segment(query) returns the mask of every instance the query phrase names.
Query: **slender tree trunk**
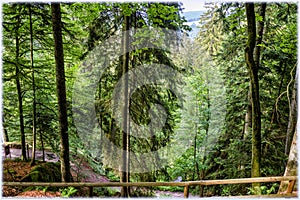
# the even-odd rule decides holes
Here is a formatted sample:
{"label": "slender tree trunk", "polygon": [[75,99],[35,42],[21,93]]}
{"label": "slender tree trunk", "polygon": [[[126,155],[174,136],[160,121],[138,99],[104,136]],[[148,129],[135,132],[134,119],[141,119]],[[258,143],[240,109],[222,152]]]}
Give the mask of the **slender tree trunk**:
{"label": "slender tree trunk", "polygon": [[[247,65],[250,78],[251,89],[252,109],[252,150],[251,173],[251,177],[260,177],[261,150],[261,119],[260,108],[259,91],[258,68],[255,62],[254,57],[254,49],[256,45],[256,25],[254,7],[254,3],[246,3],[245,5],[247,18],[248,32],[248,39],[245,50],[245,55],[246,65]],[[254,183],[252,185],[255,193],[260,194],[260,184]]]}
{"label": "slender tree trunk", "polygon": [[21,138],[22,157],[22,160],[27,160],[26,155],[26,145],[25,138],[24,123],[23,108],[22,93],[20,79],[19,63],[19,59],[20,53],[19,54],[20,49],[19,26],[20,28],[21,20],[21,19],[19,15],[17,17],[18,22],[17,23],[17,27],[15,30],[16,51],[16,74],[16,81],[18,97],[19,115],[20,126]]}
{"label": "slender tree trunk", "polygon": [[[130,182],[130,172],[129,174],[130,168],[129,169],[130,162],[129,154],[130,150],[129,147],[130,143],[129,138],[130,137],[129,132],[129,127],[128,125],[129,117],[126,110],[129,109],[128,78],[128,74],[127,74],[129,67],[129,30],[130,24],[129,16],[124,16],[124,21],[123,32],[124,30],[123,39],[123,49],[124,55],[123,53],[122,70],[122,75],[125,76],[124,83],[124,102],[123,121],[122,142],[123,148],[122,165],[122,169],[121,182]],[[122,187],[121,196],[124,197],[129,197],[129,187]]]}
{"label": "slender tree trunk", "polygon": [[[259,15],[262,17],[262,21],[259,21],[257,26],[257,30],[256,45],[254,49],[253,56],[254,62],[258,69],[260,64],[260,59],[261,49],[260,45],[262,42],[264,27],[265,18],[266,12],[266,8],[267,4],[265,3],[261,3],[263,4],[260,4]],[[252,126],[252,122],[251,124],[252,118],[252,110],[251,87],[251,83],[249,87],[248,99],[249,103],[247,107],[247,112],[245,118],[244,135],[244,139],[246,139],[250,131],[249,131]]]}
{"label": "slender tree trunk", "polygon": [[60,154],[61,166],[62,182],[70,182],[71,180],[70,166],[69,157],[69,146],[68,131],[67,110],[66,93],[65,78],[64,63],[63,44],[62,37],[61,22],[61,18],[60,3],[51,3],[52,17],[52,21],[55,50],[56,72],[56,81],[58,101],[59,111],[60,136]]}
{"label": "slender tree trunk", "polygon": [[254,61],[257,68],[259,68],[260,64],[260,62],[261,46],[263,37],[264,25],[265,19],[266,3],[261,3],[259,9],[258,13],[262,20],[258,21],[257,26],[257,30],[256,45],[254,49]]}
{"label": "slender tree trunk", "polygon": [[[198,131],[196,131],[194,138],[194,150],[193,154],[194,160],[194,169],[192,177],[193,182],[195,180],[195,176],[196,172],[198,174],[197,170],[198,166],[197,155],[197,137]],[[196,125],[197,127],[197,124]]]}
{"label": "slender tree trunk", "polygon": [[29,10],[30,28],[29,26],[30,32],[30,58],[32,73],[32,82],[33,100],[33,114],[32,112],[33,122],[32,126],[33,130],[33,137],[32,152],[32,156],[30,165],[33,166],[35,163],[36,144],[36,100],[35,81],[34,69],[33,50],[33,35],[32,22],[32,18],[31,5],[29,3]]}
{"label": "slender tree trunk", "polygon": [[2,117],[2,122],[4,133],[4,142],[9,142],[9,138],[7,130],[4,124],[5,124],[4,114]]}
{"label": "slender tree trunk", "polygon": [[42,131],[41,130],[39,136],[40,134],[40,139],[42,151],[42,160],[45,161],[45,151],[43,139]]}
{"label": "slender tree trunk", "polygon": [[4,142],[9,142],[9,138],[7,130],[3,125],[4,135]]}
{"label": "slender tree trunk", "polygon": [[248,100],[249,101],[247,107],[246,116],[245,114],[245,118],[244,131],[243,138],[245,141],[250,133],[250,129],[252,126],[252,108],[251,91],[251,85],[249,85]]}
{"label": "slender tree trunk", "polygon": [[4,125],[4,114],[2,117],[2,126],[4,133],[3,141],[4,145],[5,157],[5,159],[7,155],[10,155],[11,158],[10,150],[10,146],[5,144],[7,142],[9,142],[9,139],[7,131],[5,126]]}
{"label": "slender tree trunk", "polygon": [[285,154],[286,154],[287,156],[290,151],[290,149],[292,141],[292,137],[295,131],[297,122],[297,94],[296,96],[297,90],[297,76],[295,79],[293,88],[292,93],[292,97],[290,101],[289,121],[288,124],[286,136]]}
{"label": "slender tree trunk", "polygon": [[[266,3],[261,3],[263,4],[260,4],[259,14],[262,18],[262,20],[258,22],[257,30],[256,45],[254,48],[253,57],[256,66],[259,70],[260,60],[261,49],[260,45],[262,42],[264,27],[265,15],[266,7]],[[250,83],[249,88],[248,97],[249,103],[247,107],[247,111],[245,116],[245,120],[244,133],[243,139],[246,139],[250,131],[249,131],[252,126],[252,101],[251,96],[252,98],[251,92],[252,90],[251,85]]]}
{"label": "slender tree trunk", "polygon": [[[259,68],[260,63],[260,59],[261,49],[260,45],[262,42],[264,27],[265,15],[266,7],[266,3],[261,3],[260,5],[259,14],[262,18],[262,20],[258,22],[257,30],[256,45],[254,48],[253,56],[254,62],[257,68]],[[252,122],[251,124],[252,118],[252,101],[251,96],[252,98],[251,92],[252,90],[251,85],[250,83],[248,97],[249,103],[247,107],[247,112],[245,118],[244,136],[244,140],[246,138],[249,133],[249,130],[252,126]]]}

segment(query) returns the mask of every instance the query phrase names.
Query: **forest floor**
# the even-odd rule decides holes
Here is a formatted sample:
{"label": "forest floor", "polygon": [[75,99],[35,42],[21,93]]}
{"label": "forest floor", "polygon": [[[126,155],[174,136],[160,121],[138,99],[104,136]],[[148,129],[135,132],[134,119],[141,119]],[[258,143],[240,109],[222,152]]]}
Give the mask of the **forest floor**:
{"label": "forest floor", "polygon": [[[28,174],[33,167],[30,166],[30,162],[23,162],[23,161],[7,159],[2,162],[3,166],[3,181],[6,182],[17,182],[21,180],[21,178]],[[59,197],[62,195],[58,192],[53,192],[47,191],[49,192],[37,191],[37,190],[22,192],[22,189],[17,187],[13,187],[3,186],[2,192],[2,196],[5,197]]]}
{"label": "forest floor", "polygon": [[[3,182],[17,182],[21,180],[21,178],[28,174],[33,167],[30,166],[30,162],[24,162],[17,159],[21,157],[21,150],[14,148],[10,148],[11,155],[8,155],[6,160],[3,153],[3,173]],[[71,162],[71,171],[74,181],[87,182],[111,182],[107,177],[95,173],[88,163],[82,161],[79,166],[78,166]],[[28,191],[23,192],[20,188],[14,187],[3,186],[2,195],[5,197],[61,197],[61,193],[48,191],[46,192],[38,190]],[[179,192],[163,191],[156,190],[154,193],[154,197],[173,197],[183,197],[183,192]],[[59,157],[52,152],[46,150],[45,155],[45,162],[59,162]],[[87,195],[87,189],[75,193],[75,197],[83,197]],[[37,163],[42,162],[42,152],[37,150],[36,155]],[[116,187],[114,188],[110,188],[116,191],[120,191],[121,187]],[[190,197],[194,197],[191,194]],[[31,152],[28,153],[31,155]]]}

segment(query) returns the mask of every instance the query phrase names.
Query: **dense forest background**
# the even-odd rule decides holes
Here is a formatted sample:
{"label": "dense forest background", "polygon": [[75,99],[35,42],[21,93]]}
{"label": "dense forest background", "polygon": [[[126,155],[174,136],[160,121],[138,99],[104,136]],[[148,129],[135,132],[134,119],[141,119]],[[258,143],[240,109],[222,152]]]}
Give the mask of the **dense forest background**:
{"label": "dense forest background", "polygon": [[[61,4],[17,3],[3,4],[3,22],[2,26],[3,40],[3,114],[4,140],[21,142],[24,160],[31,159],[33,164],[35,159],[28,158],[26,152],[26,144],[38,149],[49,149],[79,165],[79,158],[85,158],[96,172],[117,181],[172,181],[179,177],[184,181],[210,179],[226,179],[258,176],[279,176],[284,174],[296,125],[297,13],[297,5],[292,3],[249,4],[239,3],[206,3],[207,9],[200,18],[199,33],[194,38],[188,37],[190,29],[182,12],[182,5],[178,3],[144,3],[65,3]],[[129,96],[124,94],[130,118],[124,115],[120,116],[121,126],[114,115],[118,99],[113,98],[115,88],[122,76],[142,65],[157,63],[145,73],[154,77],[156,68],[160,64],[168,66],[179,74],[181,78],[170,79],[168,83],[175,87],[191,88],[193,98],[187,95],[176,96],[171,87],[166,88],[153,84],[147,84],[140,87]],[[114,55],[108,47],[106,55],[112,56],[97,83],[78,82],[79,74],[89,75],[87,59],[98,55],[95,50],[111,37],[121,37],[110,45],[130,48],[127,53]],[[149,137],[141,138],[128,134],[123,129],[130,123],[148,126],[152,117],[162,119],[165,115],[165,123],[161,130],[149,133]],[[126,158],[122,164],[127,167],[141,161],[139,156],[146,152],[154,152],[151,162],[139,163],[148,171],[141,173],[120,173],[115,169],[103,165],[113,158],[118,161]],[[225,185],[206,188],[200,188],[200,193],[210,193],[214,195],[248,194],[254,191],[249,185]],[[88,104],[86,94],[93,95],[97,127],[88,126],[88,109],[78,110],[74,103],[74,99],[79,98],[82,105]],[[158,154],[157,150],[166,146],[175,139],[189,142],[187,148],[173,146],[180,154]],[[118,148],[133,152],[136,157],[125,155],[118,155],[111,146],[101,145],[106,138]],[[279,186],[276,182],[259,186],[262,193],[275,192]],[[148,26],[160,30],[160,40],[146,32]],[[81,136],[82,132],[88,136],[95,136],[92,149]],[[96,89],[87,93],[74,93],[74,84],[85,92],[91,87]],[[157,167],[162,162],[169,158],[174,158],[168,164]],[[62,95],[56,95],[65,88],[65,103]],[[161,105],[166,115],[160,113],[161,109],[152,105]],[[142,80],[144,74],[137,74],[137,80]],[[179,139],[175,135],[179,131],[183,133]],[[65,87],[61,87],[59,80],[65,82]],[[177,47],[176,53],[172,52],[173,45]],[[74,120],[80,114],[82,121]],[[62,124],[63,113],[67,121]],[[64,149],[65,139],[69,146]],[[125,89],[132,83],[126,82]],[[60,106],[65,105],[66,113]],[[199,192],[199,188],[194,188],[195,192]],[[171,37],[167,30],[172,30]],[[150,43],[154,48],[147,48]],[[165,49],[157,48],[166,45]],[[63,41],[59,43],[59,35]]]}

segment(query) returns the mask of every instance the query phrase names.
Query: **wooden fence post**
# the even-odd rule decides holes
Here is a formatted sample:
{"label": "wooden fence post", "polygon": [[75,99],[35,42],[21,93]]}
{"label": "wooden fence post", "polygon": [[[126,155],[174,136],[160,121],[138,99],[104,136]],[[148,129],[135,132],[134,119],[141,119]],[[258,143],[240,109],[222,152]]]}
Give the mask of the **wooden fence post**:
{"label": "wooden fence post", "polygon": [[186,185],[184,188],[184,198],[188,198],[189,196],[189,185]]}
{"label": "wooden fence post", "polygon": [[89,197],[92,197],[93,195],[93,187],[89,187]]}
{"label": "wooden fence post", "polygon": [[288,184],[287,191],[287,193],[292,193],[293,191],[294,186],[296,181],[294,180],[290,180]]}

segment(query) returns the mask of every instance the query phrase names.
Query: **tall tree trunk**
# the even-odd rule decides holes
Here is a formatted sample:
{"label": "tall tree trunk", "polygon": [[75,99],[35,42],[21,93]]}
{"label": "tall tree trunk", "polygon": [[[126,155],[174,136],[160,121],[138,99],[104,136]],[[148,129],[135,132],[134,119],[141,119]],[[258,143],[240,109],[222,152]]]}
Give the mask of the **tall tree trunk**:
{"label": "tall tree trunk", "polygon": [[[128,74],[127,74],[129,67],[129,37],[130,17],[128,16],[124,16],[123,35],[123,50],[122,71],[122,75],[125,76],[124,83],[124,106],[123,117],[122,146],[123,144],[122,169],[121,182],[130,182],[130,172],[129,174],[130,168],[130,162],[129,153],[130,151],[129,146],[130,144],[129,137],[130,139],[129,130],[130,129],[128,125],[129,117],[126,110],[129,109],[129,104],[128,83]],[[129,197],[129,191],[130,193],[129,187],[122,187],[121,196],[124,197]]]}
{"label": "tall tree trunk", "polygon": [[[260,177],[261,150],[261,119],[260,108],[259,91],[258,68],[255,62],[254,57],[254,49],[256,45],[256,24],[254,8],[254,3],[246,3],[245,5],[247,18],[248,32],[248,39],[245,50],[245,59],[249,74],[250,78],[252,106],[252,148],[251,173],[251,177]],[[255,193],[260,194],[260,184],[254,183],[252,185]]]}
{"label": "tall tree trunk", "polygon": [[247,110],[245,115],[245,119],[243,135],[243,138],[245,141],[250,133],[250,129],[252,126],[252,108],[251,91],[251,85],[249,85],[248,100],[249,101],[247,106]]}
{"label": "tall tree trunk", "polygon": [[[198,174],[197,168],[198,169],[197,153],[197,137],[198,131],[195,132],[194,141],[194,147],[193,152],[194,166],[194,170],[192,175],[192,179],[194,182],[195,178],[195,175]],[[198,125],[197,123],[196,126]]]}
{"label": "tall tree trunk", "polygon": [[63,46],[61,26],[61,18],[60,3],[51,3],[52,17],[52,21],[55,50],[56,72],[56,82],[58,101],[59,113],[60,135],[60,154],[61,166],[62,182],[70,182],[71,178],[70,168],[69,155],[69,148],[68,129],[67,112],[66,91],[65,80],[64,61]]}
{"label": "tall tree trunk", "polygon": [[[261,3],[260,6],[259,12],[259,16],[261,16],[262,20],[258,22],[257,29],[256,45],[254,48],[253,56],[254,62],[257,68],[259,69],[260,62],[261,46],[260,46],[262,42],[263,36],[264,27],[265,17],[266,7],[266,3]],[[249,103],[247,107],[247,112],[245,118],[244,136],[244,140],[246,138],[249,133],[249,130],[252,126],[252,122],[251,124],[252,118],[252,101],[251,96],[252,98],[251,92],[252,90],[251,85],[250,83],[248,97]]]}
{"label": "tall tree trunk", "polygon": [[3,141],[4,145],[5,157],[6,159],[6,156],[10,154],[10,156],[11,158],[10,149],[9,145],[4,144],[7,142],[9,142],[9,139],[7,131],[5,126],[4,125],[4,115],[2,115],[2,127],[4,132]]}
{"label": "tall tree trunk", "polygon": [[4,142],[9,142],[9,138],[7,130],[4,124],[5,124],[4,114],[3,116],[2,114],[2,123],[4,134]]}
{"label": "tall tree trunk", "polygon": [[20,52],[19,54],[20,49],[20,45],[19,30],[21,22],[21,19],[19,15],[17,17],[17,26],[15,30],[16,51],[15,57],[16,63],[16,81],[18,97],[19,116],[20,125],[21,139],[22,160],[27,160],[26,155],[26,147],[25,138],[24,123],[23,108],[22,93],[20,79],[19,60]]}
{"label": "tall tree trunk", "polygon": [[[258,22],[257,30],[256,45],[254,48],[253,58],[256,66],[259,70],[260,60],[261,48],[260,46],[262,42],[264,27],[265,15],[266,7],[266,3],[261,3],[263,4],[260,4],[259,14],[262,18],[262,20]],[[251,83],[249,86],[248,99],[249,103],[247,107],[247,111],[245,117],[244,134],[243,139],[246,139],[250,129],[252,126],[252,101],[251,97],[252,97],[251,93],[252,89],[251,88]]]}
{"label": "tall tree trunk", "polygon": [[297,75],[294,82],[294,84],[292,92],[292,97],[289,104],[290,106],[289,115],[289,119],[286,136],[285,154],[286,154],[287,156],[290,151],[290,149],[292,141],[292,137],[295,131],[297,122],[297,94],[296,96],[297,90]]}
{"label": "tall tree trunk", "polygon": [[[290,149],[289,156],[285,171],[284,176],[297,176],[297,167],[298,163],[297,150],[297,130],[295,129],[293,138],[292,143]],[[279,188],[278,193],[283,193],[287,190],[289,182],[290,181],[282,181]]]}
{"label": "tall tree trunk", "polygon": [[30,58],[32,74],[32,82],[33,100],[33,112],[32,114],[33,122],[32,126],[33,130],[33,136],[32,153],[31,164],[29,165],[33,166],[35,163],[36,144],[36,100],[35,81],[34,69],[33,50],[33,35],[32,22],[32,18],[31,5],[29,4],[28,6],[29,10],[30,28],[29,26],[30,32]]}
{"label": "tall tree trunk", "polygon": [[254,61],[257,68],[259,68],[260,64],[260,62],[261,46],[263,37],[264,25],[265,19],[266,3],[261,3],[259,9],[258,14],[261,18],[261,19],[257,24],[257,30],[256,45],[254,49]]}
{"label": "tall tree trunk", "polygon": [[44,163],[45,159],[45,151],[43,139],[42,131],[40,129],[40,135],[39,133],[41,145],[42,151],[42,160]]}

